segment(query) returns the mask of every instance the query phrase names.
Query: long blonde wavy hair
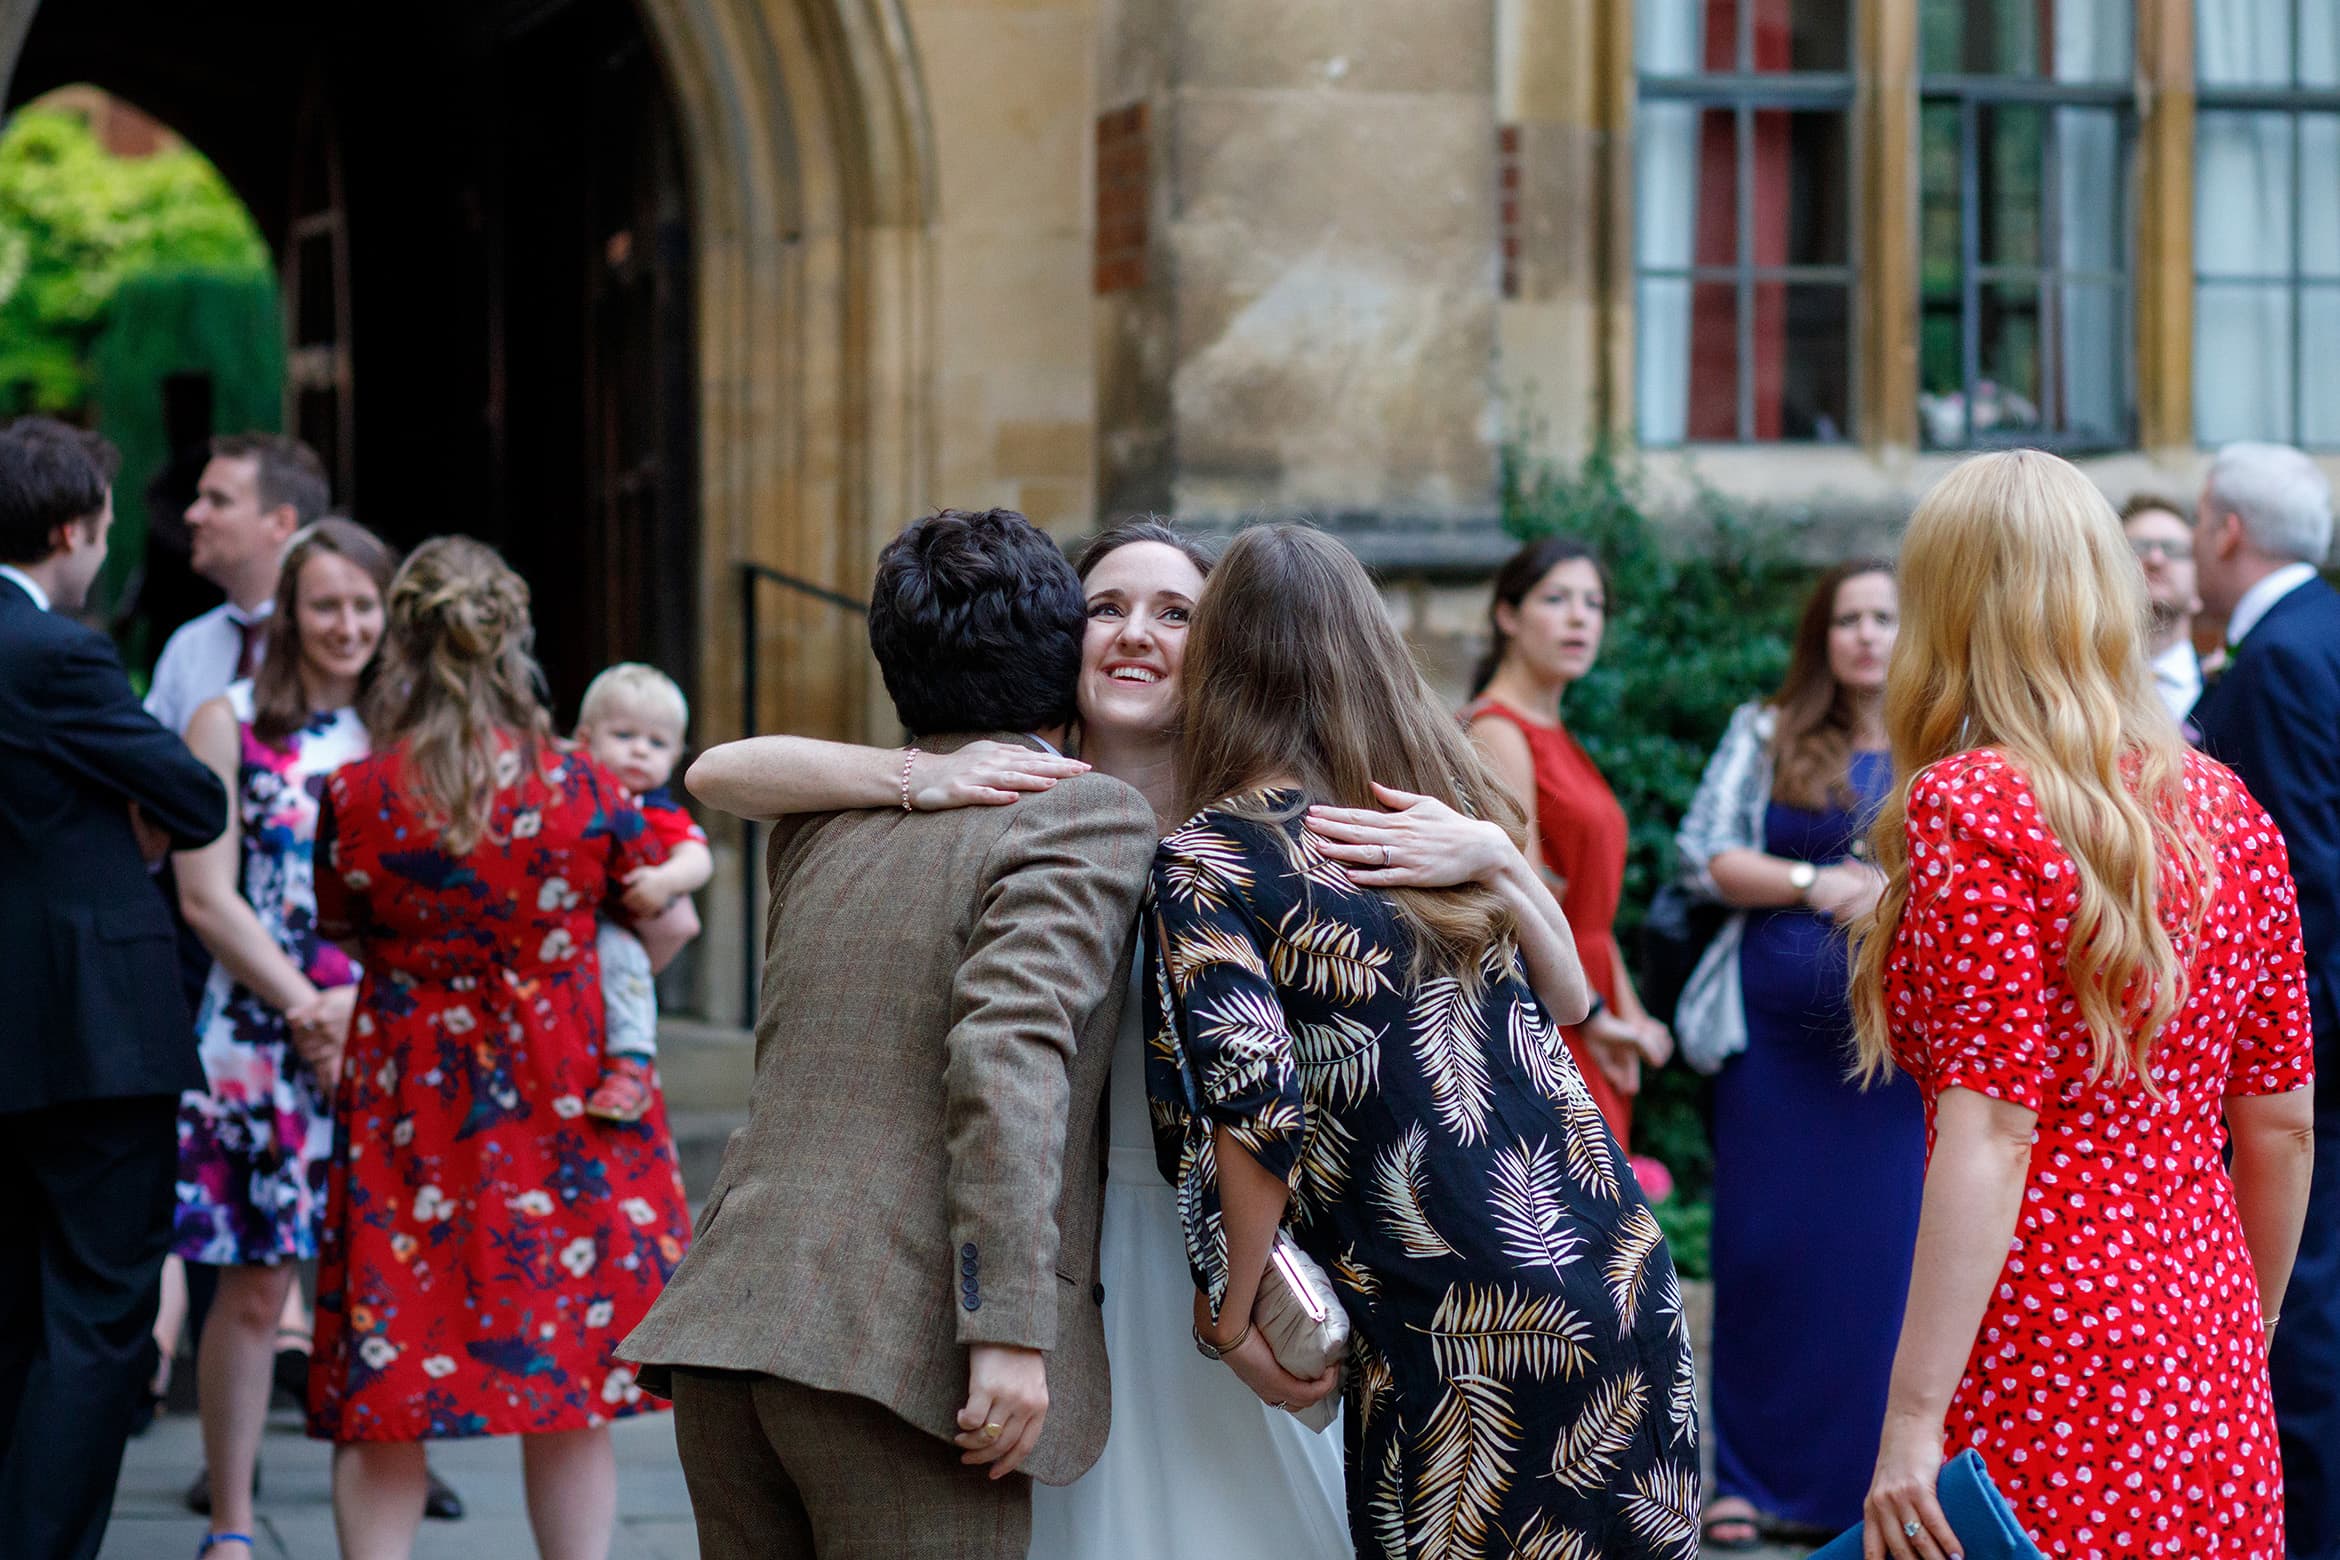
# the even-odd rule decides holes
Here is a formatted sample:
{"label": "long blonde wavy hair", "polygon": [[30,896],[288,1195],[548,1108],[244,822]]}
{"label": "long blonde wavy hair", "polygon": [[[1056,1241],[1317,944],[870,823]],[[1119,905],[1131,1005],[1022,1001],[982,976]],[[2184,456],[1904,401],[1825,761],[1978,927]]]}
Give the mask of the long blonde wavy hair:
{"label": "long blonde wavy hair", "polygon": [[541,696],[542,676],[533,657],[529,588],[492,547],[460,536],[432,538],[415,549],[392,580],[387,594],[387,639],[374,690],[381,704],[371,723],[383,745],[404,744],[404,777],[447,853],[465,855],[487,834],[497,791],[499,758],[508,751],[518,756],[520,775],[533,774],[552,730]]}
{"label": "long blonde wavy hair", "polygon": [[[1222,553],[1189,635],[1181,677],[1184,689],[1179,765],[1187,814],[1286,775],[1297,780],[1308,801],[1369,810],[1381,806],[1371,788],[1374,782],[1435,798],[1469,816],[1496,821],[1518,842],[1525,839],[1521,813],[1458,722],[1429,688],[1358,559],[1337,540],[1307,526],[1282,523],[1246,529]],[[1413,939],[1415,975],[1450,974],[1475,987],[1486,951],[1514,930],[1510,912],[1490,889],[1467,884],[1455,888],[1386,890]],[[1250,804],[1236,806],[1237,815],[1278,822],[1284,815]]]}
{"label": "long blonde wavy hair", "polygon": [[[2195,825],[2185,799],[2186,746],[2153,687],[2145,647],[2147,605],[2141,572],[2106,498],[2071,464],[2043,452],[2024,450],[1975,456],[1956,467],[1919,504],[1906,533],[1899,564],[1901,623],[1886,682],[1886,720],[1897,782],[1873,828],[1874,857],[1887,883],[1873,912],[1856,927],[1851,992],[1861,1076],[1875,1081],[1893,1066],[1884,982],[1887,953],[1911,895],[1905,830],[1910,782],[1929,765],[1959,752],[1993,748],[2027,779],[2041,819],[2077,868],[2078,901],[2071,918],[2063,970],[2093,1044],[2091,1079],[2145,1077],[2154,1038],[2187,997],[2189,960],[2163,918],[2174,909],[2192,944],[2215,894],[2214,848]],[[2176,864],[2175,881],[2164,881],[2163,861]]]}

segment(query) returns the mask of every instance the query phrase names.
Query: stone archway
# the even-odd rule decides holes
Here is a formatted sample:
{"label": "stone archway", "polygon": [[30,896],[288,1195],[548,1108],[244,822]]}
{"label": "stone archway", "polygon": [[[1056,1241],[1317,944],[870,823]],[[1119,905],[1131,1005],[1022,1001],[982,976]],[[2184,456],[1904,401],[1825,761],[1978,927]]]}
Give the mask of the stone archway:
{"label": "stone archway", "polygon": [[[853,597],[862,596],[879,543],[930,490],[929,352],[933,162],[929,118],[900,0],[641,0],[662,46],[685,127],[697,219],[704,552],[699,620],[709,626],[700,671],[700,740],[736,732],[744,656],[736,563],[751,560]],[[857,737],[887,726],[857,619],[814,598],[780,590],[764,597],[757,654],[763,673],[758,727]]]}
{"label": "stone archway", "polygon": [[[930,487],[930,233],[934,184],[929,115],[900,0],[636,0],[676,99],[692,196],[699,411],[698,741],[738,734],[744,661],[752,649],[763,672],[756,726],[852,737],[883,727],[858,621],[837,607],[788,591],[766,593],[758,646],[742,642],[737,565],[750,560],[854,598],[862,594],[878,544]],[[41,0],[0,0],[0,100],[4,100]]]}

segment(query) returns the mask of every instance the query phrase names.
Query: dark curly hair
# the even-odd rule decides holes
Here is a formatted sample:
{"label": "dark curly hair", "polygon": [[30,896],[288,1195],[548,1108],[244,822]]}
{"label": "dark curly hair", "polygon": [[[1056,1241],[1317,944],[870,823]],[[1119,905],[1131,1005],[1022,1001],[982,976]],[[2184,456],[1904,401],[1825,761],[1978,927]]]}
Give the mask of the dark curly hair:
{"label": "dark curly hair", "polygon": [[880,555],[869,616],[871,645],[902,724],[914,736],[948,732],[1029,732],[1072,722],[1087,614],[1080,582],[1053,539],[1011,509],[978,512],[946,510],[911,524]]}

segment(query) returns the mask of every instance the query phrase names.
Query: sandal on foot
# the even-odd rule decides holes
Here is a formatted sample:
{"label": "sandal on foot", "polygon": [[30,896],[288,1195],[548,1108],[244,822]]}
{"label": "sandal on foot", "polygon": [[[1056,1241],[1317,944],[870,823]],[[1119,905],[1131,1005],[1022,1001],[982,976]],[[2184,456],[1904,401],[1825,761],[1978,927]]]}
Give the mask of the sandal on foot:
{"label": "sandal on foot", "polygon": [[[1760,1518],[1753,1513],[1741,1514],[1708,1515],[1702,1522],[1700,1532],[1703,1546],[1706,1550],[1732,1553],[1753,1551],[1762,1547],[1764,1542]],[[1724,1537],[1724,1533],[1734,1529],[1742,1530],[1742,1536]]]}
{"label": "sandal on foot", "polygon": [[206,1536],[197,1551],[196,1560],[201,1560],[218,1546],[230,1543],[241,1543],[249,1551],[255,1550],[254,1540],[248,1534],[230,1532],[228,1533],[214,1533]]}
{"label": "sandal on foot", "polygon": [[442,1521],[459,1521],[465,1516],[465,1506],[459,1495],[434,1472],[429,1472],[424,1516],[430,1519]]}
{"label": "sandal on foot", "polygon": [[619,1054],[608,1059],[606,1071],[584,1108],[587,1115],[623,1124],[638,1121],[651,1104],[654,1076],[651,1064],[647,1058],[631,1054]]}

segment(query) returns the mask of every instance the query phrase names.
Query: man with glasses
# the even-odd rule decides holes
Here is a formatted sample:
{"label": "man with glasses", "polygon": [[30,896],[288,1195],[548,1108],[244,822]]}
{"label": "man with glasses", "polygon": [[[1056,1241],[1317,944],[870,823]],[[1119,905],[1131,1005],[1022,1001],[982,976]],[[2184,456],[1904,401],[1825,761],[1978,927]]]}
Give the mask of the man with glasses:
{"label": "man with glasses", "polygon": [[2203,672],[2193,638],[2194,618],[2203,605],[2197,596],[2192,527],[2180,503],[2153,493],[2138,493],[2121,510],[2122,527],[2143,569],[2150,609],[2149,646],[2156,687],[2172,716],[2194,734],[2188,719],[2203,689]]}

